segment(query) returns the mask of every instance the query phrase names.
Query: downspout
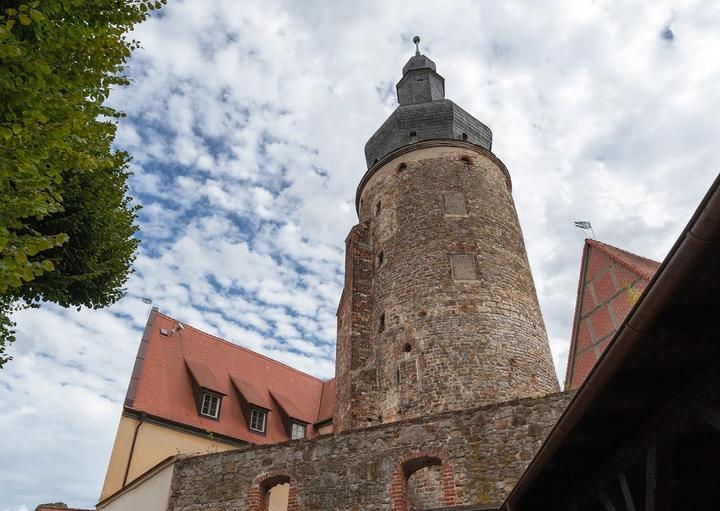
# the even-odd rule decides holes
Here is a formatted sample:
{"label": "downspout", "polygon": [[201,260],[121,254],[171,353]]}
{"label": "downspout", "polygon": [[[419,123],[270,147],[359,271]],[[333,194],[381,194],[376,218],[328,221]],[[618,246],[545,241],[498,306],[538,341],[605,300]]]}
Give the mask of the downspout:
{"label": "downspout", "polygon": [[136,426],[134,433],[130,451],[125,471],[123,480],[122,487],[125,487],[126,485],[133,456],[136,443],[140,427],[143,423],[146,416],[146,412],[142,412],[139,417],[139,420]]}

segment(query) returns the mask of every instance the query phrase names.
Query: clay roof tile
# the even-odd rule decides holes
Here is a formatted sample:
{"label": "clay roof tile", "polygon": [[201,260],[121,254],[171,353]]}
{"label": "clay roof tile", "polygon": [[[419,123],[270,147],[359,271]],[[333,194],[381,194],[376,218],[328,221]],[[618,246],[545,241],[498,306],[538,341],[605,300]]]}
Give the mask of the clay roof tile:
{"label": "clay roof tile", "polygon": [[[331,410],[335,392],[323,396],[326,385],[324,381],[255,352],[184,324],[183,330],[173,331],[173,327],[178,321],[157,311],[149,317],[145,345],[136,360],[137,383],[134,398],[125,408],[130,411],[144,412],[151,416],[186,425],[197,430],[207,431],[252,443],[274,443],[288,440],[288,434],[280,416],[281,412],[308,423],[308,437],[317,435],[313,424],[320,413],[320,409]],[[215,420],[199,415],[194,396],[193,379],[200,385],[223,395],[219,419]],[[241,399],[234,387],[248,401],[257,406],[269,409],[266,434],[262,436],[249,431],[244,417]],[[160,328],[170,331],[170,335],[162,335]],[[271,400],[270,393],[278,398]]]}
{"label": "clay roof tile", "polygon": [[238,391],[247,402],[253,405],[270,410],[272,406],[270,399],[262,394],[251,384],[232,374],[230,377],[233,384]]}

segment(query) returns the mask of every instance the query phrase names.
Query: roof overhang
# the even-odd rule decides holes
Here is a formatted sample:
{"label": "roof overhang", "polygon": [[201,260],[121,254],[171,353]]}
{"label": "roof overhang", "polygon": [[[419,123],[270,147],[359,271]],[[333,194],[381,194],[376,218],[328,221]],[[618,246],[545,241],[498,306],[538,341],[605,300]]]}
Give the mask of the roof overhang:
{"label": "roof overhang", "polygon": [[683,410],[716,392],[720,395],[720,346],[717,313],[720,308],[720,176],[718,176],[688,224],[604,353],[577,392],[504,504],[503,510],[563,509],[563,499],[585,490],[603,477],[602,468],[619,464],[617,458],[633,456],[632,444],[642,444],[644,439],[677,421]]}

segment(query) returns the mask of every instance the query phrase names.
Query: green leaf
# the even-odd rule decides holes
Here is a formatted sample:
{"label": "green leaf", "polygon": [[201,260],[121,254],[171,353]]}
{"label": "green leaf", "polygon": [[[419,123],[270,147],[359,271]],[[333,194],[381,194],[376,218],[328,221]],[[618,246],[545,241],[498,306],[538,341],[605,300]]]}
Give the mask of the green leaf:
{"label": "green leaf", "polygon": [[[7,323],[8,304],[35,300],[38,296],[62,306],[104,307],[124,296],[123,286],[131,272],[139,241],[135,238],[137,210],[127,195],[129,155],[114,150],[115,121],[125,114],[103,104],[112,89],[130,84],[123,68],[138,43],[128,35],[148,14],[151,1],[21,0],[0,6],[0,232],[0,368],[6,359],[2,348],[13,338]],[[167,2],[157,1],[154,6],[159,8]]]}

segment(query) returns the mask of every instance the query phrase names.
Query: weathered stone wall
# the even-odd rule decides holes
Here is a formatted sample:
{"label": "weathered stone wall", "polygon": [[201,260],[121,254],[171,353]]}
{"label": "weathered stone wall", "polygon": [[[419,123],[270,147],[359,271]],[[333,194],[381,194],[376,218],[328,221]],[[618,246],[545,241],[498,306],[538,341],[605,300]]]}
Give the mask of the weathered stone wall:
{"label": "weathered stone wall", "polygon": [[[359,199],[359,220],[369,228],[367,246],[372,255],[369,316],[372,324],[367,336],[338,335],[338,358],[352,348],[346,344],[351,340],[374,350],[376,379],[355,380],[351,386],[355,395],[378,395],[377,419],[383,423],[558,391],[558,384],[505,167],[489,151],[459,141],[423,142],[372,171],[361,183]],[[357,418],[353,421],[338,421],[336,431],[365,426],[365,408],[355,411],[344,395],[338,394],[336,406]],[[365,296],[367,289],[349,289],[346,284],[345,293]],[[338,365],[338,380],[342,372]]]}
{"label": "weathered stone wall", "polygon": [[428,466],[439,466],[443,505],[498,504],[503,500],[530,461],[569,400],[569,394],[556,394],[540,398],[533,398],[419,419],[413,419],[325,437],[180,459],[176,466],[169,507],[169,511],[194,511],[211,509],[215,511],[260,511],[266,489],[278,483],[290,483],[290,509],[311,510],[406,510],[411,504],[407,498],[407,478]]}
{"label": "weathered stone wall", "polygon": [[333,416],[333,427],[335,431],[342,431],[358,427],[365,427],[378,424],[378,405],[376,369],[374,349],[369,341],[372,337],[372,315],[371,292],[372,256],[369,240],[369,221],[353,227],[346,241],[345,283],[337,314],[336,385],[336,395]]}

